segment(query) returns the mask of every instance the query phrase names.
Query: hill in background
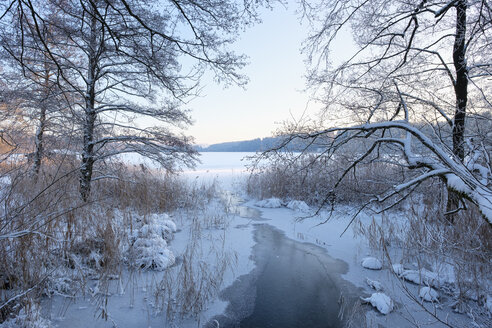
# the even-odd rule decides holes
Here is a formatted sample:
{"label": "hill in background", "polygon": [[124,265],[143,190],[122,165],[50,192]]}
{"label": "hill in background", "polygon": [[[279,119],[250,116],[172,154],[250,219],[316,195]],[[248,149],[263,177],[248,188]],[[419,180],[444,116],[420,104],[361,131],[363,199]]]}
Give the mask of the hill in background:
{"label": "hill in background", "polygon": [[[195,146],[195,149],[199,152],[259,152],[268,150],[279,146],[285,137],[280,136],[278,137],[274,137],[258,138],[250,140],[227,142],[214,144],[207,146]],[[315,143],[308,146],[307,141],[305,142],[297,139],[289,144],[285,150],[290,151],[301,151],[307,148],[310,151],[316,152],[320,146]]]}

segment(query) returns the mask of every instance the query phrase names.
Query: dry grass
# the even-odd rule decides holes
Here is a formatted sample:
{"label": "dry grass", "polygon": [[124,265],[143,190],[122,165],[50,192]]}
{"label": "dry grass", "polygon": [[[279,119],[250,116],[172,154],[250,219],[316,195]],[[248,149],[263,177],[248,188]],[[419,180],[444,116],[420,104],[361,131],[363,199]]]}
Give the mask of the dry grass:
{"label": "dry grass", "polygon": [[444,217],[440,208],[427,207],[421,212],[413,210],[409,218],[409,227],[406,242],[409,250],[413,250],[414,254],[409,255],[424,257],[427,262],[451,266],[453,270],[455,280],[453,291],[458,302],[455,307],[458,312],[466,312],[466,302],[471,299],[477,301],[479,305],[483,305],[487,294],[491,292],[490,279],[492,251],[492,227],[484,221],[475,205],[469,204],[468,209],[461,212],[456,216],[454,223],[450,224]]}
{"label": "dry grass", "polygon": [[429,200],[423,202],[420,196],[414,203],[410,210],[405,213],[384,214],[380,220],[373,220],[368,226],[359,226],[359,232],[368,238],[369,244],[373,249],[381,252],[383,258],[391,263],[401,263],[408,267],[413,267],[418,270],[425,269],[436,272],[440,278],[439,287],[440,292],[450,295],[449,306],[453,307],[456,312],[482,314],[485,319],[487,315],[487,311],[484,307],[485,300],[492,290],[490,275],[492,271],[492,227],[484,221],[475,205],[468,204],[468,209],[458,213],[452,225],[444,216],[443,211],[445,204],[437,193],[433,203]]}
{"label": "dry grass", "polygon": [[78,189],[78,163],[72,159],[61,161],[46,161],[38,177],[34,177],[25,163],[11,163],[3,162],[0,166],[0,178],[11,183],[2,185],[0,191],[0,324],[9,316],[22,310],[28,313],[32,303],[36,304],[41,296],[53,293],[71,295],[85,291],[87,278],[95,278],[101,280],[101,286],[112,277],[120,273],[123,262],[122,245],[128,242],[128,232],[132,230],[134,216],[143,216],[155,212],[170,212],[191,202],[192,194],[198,192],[176,177],[140,169],[133,169],[118,165],[104,168],[110,173],[111,178],[98,180],[93,183],[91,200],[87,203],[81,202]]}
{"label": "dry grass", "polygon": [[[216,297],[221,289],[224,276],[227,270],[232,268],[237,260],[235,254],[225,249],[225,234],[217,238],[210,235],[204,236],[207,232],[211,219],[207,218],[210,214],[195,206],[195,212],[190,215],[191,221],[189,227],[189,241],[183,254],[180,263],[168,269],[154,291],[154,306],[160,311],[165,311],[168,324],[174,326],[181,319],[190,317],[199,319],[200,313],[205,310],[210,301]],[[203,240],[215,239],[206,249],[203,245]]]}
{"label": "dry grass", "polygon": [[370,161],[360,164],[356,170],[352,170],[338,182],[345,170],[350,160],[343,156],[328,159],[327,157],[314,154],[307,154],[295,159],[295,154],[290,155],[286,154],[283,157],[256,168],[252,171],[247,183],[247,191],[251,196],[261,199],[273,197],[284,199],[291,199],[302,200],[311,205],[317,206],[324,205],[330,202],[349,203],[356,201],[364,201],[391,188],[401,176],[401,167],[382,161]]}

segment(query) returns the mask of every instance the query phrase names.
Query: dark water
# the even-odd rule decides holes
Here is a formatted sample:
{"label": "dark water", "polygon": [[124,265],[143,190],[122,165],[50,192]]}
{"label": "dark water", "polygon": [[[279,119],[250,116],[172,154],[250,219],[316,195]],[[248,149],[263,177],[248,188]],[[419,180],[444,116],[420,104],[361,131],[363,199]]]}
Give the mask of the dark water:
{"label": "dark water", "polygon": [[[221,297],[230,302],[225,314],[215,318],[221,327],[280,327],[284,328],[297,327],[307,327],[334,328],[343,326],[343,320],[339,317],[340,309],[350,309],[355,296],[355,287],[341,279],[340,275],[346,272],[348,268],[347,263],[329,257],[323,248],[310,244],[298,242],[285,237],[282,232],[267,224],[257,224],[255,228],[255,239],[257,243],[253,250],[253,257],[257,268],[249,274],[239,277],[232,286],[223,291]],[[209,322],[206,327],[217,327],[216,323]]]}

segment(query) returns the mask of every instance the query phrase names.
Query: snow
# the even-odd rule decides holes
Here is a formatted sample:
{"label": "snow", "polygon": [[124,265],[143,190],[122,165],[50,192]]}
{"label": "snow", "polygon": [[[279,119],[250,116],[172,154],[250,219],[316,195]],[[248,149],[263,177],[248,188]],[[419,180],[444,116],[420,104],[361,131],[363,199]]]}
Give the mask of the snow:
{"label": "snow", "polygon": [[439,287],[440,283],[441,283],[437,274],[423,268],[424,269],[418,270],[404,270],[399,276],[404,279],[413,283],[420,285],[422,284],[430,286]]}
{"label": "snow", "polygon": [[168,219],[170,217],[166,214],[154,214],[148,217],[148,223],[144,224],[137,232],[137,235],[129,251],[130,252],[129,259],[132,263],[130,263],[138,268],[147,269],[152,269],[160,271],[164,270],[175,263],[175,257],[170,249],[169,251],[167,242],[173,239],[174,237],[173,233],[176,232],[176,224],[172,221]]}
{"label": "snow", "polygon": [[11,318],[6,320],[2,323],[0,323],[0,328],[49,328],[54,327],[49,320],[42,317],[40,308],[38,305],[34,305],[29,314],[26,314],[24,308],[21,309],[19,314],[15,318]]}
{"label": "snow", "polygon": [[392,267],[393,272],[397,275],[399,276],[403,275],[402,274],[405,270],[403,265],[401,264],[393,264]]}
{"label": "snow", "polygon": [[394,306],[393,302],[390,297],[383,293],[373,293],[370,297],[366,298],[361,298],[362,302],[369,303],[374,307],[381,313],[385,315],[389,314],[393,310]]}
{"label": "snow", "polygon": [[430,287],[422,287],[419,292],[419,297],[423,300],[429,302],[437,302],[439,298],[439,296],[438,292],[434,289]]}
{"label": "snow", "polygon": [[374,270],[381,270],[382,268],[382,264],[380,260],[376,258],[372,257],[366,257],[362,260],[361,264],[364,268]]}
{"label": "snow", "polygon": [[457,191],[465,194],[469,196],[478,206],[483,216],[487,219],[490,224],[492,224],[492,193],[490,189],[484,186],[479,183],[475,185],[475,188],[471,188],[459,177],[455,174],[446,174],[447,185]]}
{"label": "snow", "polygon": [[174,233],[177,232],[177,227],[175,223],[171,220],[164,220],[163,222],[162,220],[162,225],[165,226],[170,229],[170,231]]}
{"label": "snow", "polygon": [[149,222],[143,225],[138,231],[138,236],[141,238],[145,238],[151,236],[159,236],[165,240],[168,241],[172,240],[174,236],[173,233],[177,231],[176,224],[172,221],[168,219],[170,217],[166,214],[153,214],[148,218]]}
{"label": "snow", "polygon": [[268,198],[270,199],[266,199],[256,202],[255,205],[259,207],[266,208],[278,208],[282,207],[282,202],[280,199],[276,198]]}
{"label": "snow", "polygon": [[382,291],[384,289],[382,285],[379,281],[368,279],[370,278],[366,278],[366,282],[368,286],[377,291]]}
{"label": "snow", "polygon": [[199,160],[202,162],[198,163],[195,169],[190,169],[184,168],[182,175],[191,180],[193,179],[199,183],[216,181],[220,180],[221,187],[226,190],[237,189],[238,184],[242,183],[242,179],[247,173],[247,167],[250,163],[247,157],[255,155],[255,153],[247,152],[233,152],[229,153],[219,152],[204,152],[200,154]]}
{"label": "snow", "polygon": [[286,206],[286,207],[295,211],[304,212],[308,212],[310,211],[310,207],[303,201],[295,200],[291,200]]}
{"label": "snow", "polygon": [[11,184],[11,180],[9,176],[5,175],[6,176],[0,176],[0,187],[7,186],[9,186]]}
{"label": "snow", "polygon": [[489,313],[489,316],[492,316],[492,295],[487,295],[486,303],[486,307]]}
{"label": "snow", "polygon": [[[259,201],[255,203],[255,207],[256,206],[263,208],[278,208],[283,207],[285,203],[280,199],[278,198],[271,198],[267,199],[264,199]],[[303,201],[295,200],[290,200],[285,206],[290,209],[294,211],[301,212],[308,212],[310,211],[310,207]]]}
{"label": "snow", "polygon": [[[415,327],[417,323],[427,327],[441,327],[423,307],[407,295],[411,294],[415,298],[425,286],[438,288],[425,282],[438,281],[435,272],[424,270],[406,270],[402,264],[395,264],[388,268],[383,268],[381,261],[374,257],[362,258],[368,254],[382,258],[381,254],[374,253],[365,239],[359,235],[350,233],[350,229],[341,236],[342,231],[347,227],[354,212],[354,206],[337,206],[332,218],[328,222],[321,224],[326,218],[326,214],[299,221],[296,217],[296,209],[286,208],[281,199],[260,201],[248,200],[241,192],[242,188],[240,184],[245,173],[245,162],[238,160],[246,154],[207,153],[202,156],[203,163],[197,166],[197,171],[185,171],[184,175],[192,181],[217,179],[220,187],[247,201],[240,206],[252,208],[256,205],[261,208],[262,223],[271,225],[283,231],[287,238],[324,248],[332,258],[343,260],[347,266],[347,271],[342,278],[359,288],[375,288],[375,293],[363,300],[378,309],[384,316],[370,310],[364,314],[370,327]],[[152,214],[143,221],[140,229],[136,228],[132,241],[133,247],[139,250],[133,253],[137,257],[137,265],[142,265],[148,269],[167,268],[174,260],[174,254],[179,259],[189,242],[189,235],[185,233],[189,224],[185,215],[173,215],[173,220],[169,222],[169,216],[162,214]],[[233,253],[237,263],[233,269],[225,272],[223,287],[230,286],[238,277],[251,272],[256,266],[251,257],[252,248],[255,244],[252,233],[255,228],[255,220],[250,218],[241,218],[233,211],[227,217],[228,223],[224,229],[211,228],[204,231],[201,259],[205,264],[214,261],[213,257],[208,250],[214,249],[220,245]],[[170,271],[160,272],[145,269],[135,280],[135,287],[127,287],[125,295],[111,296],[108,301],[109,306],[114,318],[118,318],[118,328],[159,326],[164,318],[155,316],[147,301],[153,298],[152,288],[162,275]],[[88,326],[86,318],[93,318],[94,310],[89,301],[82,303],[77,299],[77,309],[72,306],[65,316],[56,323],[61,328],[79,328]],[[206,322],[218,314],[225,313],[228,303],[215,298],[200,315],[199,322]],[[467,327],[469,322],[468,317],[453,313],[449,307],[444,306],[434,309],[439,317],[454,323],[458,327]],[[360,213],[361,224],[370,224],[374,216]],[[190,320],[176,325],[184,328],[197,326],[197,321]],[[213,203],[203,210],[208,214],[220,214]],[[106,327],[108,323],[100,320],[96,323],[91,322],[90,326],[99,327]],[[486,304],[492,316],[492,297],[488,297]],[[58,301],[52,313],[65,306],[63,301]],[[424,286],[417,286],[398,279],[400,275],[407,280]],[[379,269],[377,270],[366,270],[363,262]],[[129,289],[137,290],[135,296],[129,296]],[[87,310],[81,309],[81,304],[87,305]],[[175,221],[181,229],[177,233]],[[383,281],[385,293],[379,293],[383,286]],[[207,163],[208,159],[213,159],[214,163]],[[135,308],[130,311],[129,302]],[[403,305],[395,308],[394,303]],[[257,203],[271,205],[261,206]],[[406,291],[401,288],[404,284]],[[239,163],[230,163],[235,160]],[[437,272],[442,272],[432,267]]]}

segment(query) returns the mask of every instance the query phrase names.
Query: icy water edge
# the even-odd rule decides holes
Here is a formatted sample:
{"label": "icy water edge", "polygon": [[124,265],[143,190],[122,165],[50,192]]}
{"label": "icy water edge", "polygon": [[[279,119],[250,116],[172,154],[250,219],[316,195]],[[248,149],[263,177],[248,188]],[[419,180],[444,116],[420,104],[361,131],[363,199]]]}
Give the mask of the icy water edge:
{"label": "icy water edge", "polygon": [[[331,328],[344,327],[348,320],[358,322],[362,319],[352,312],[357,295],[356,287],[341,278],[341,274],[347,273],[348,263],[330,257],[324,249],[313,244],[301,242],[287,238],[283,232],[266,223],[256,223],[254,231],[255,244],[252,256],[256,266],[253,271],[240,277],[221,293],[221,298],[229,302],[225,313],[215,317],[207,323],[206,327],[240,327],[244,328],[263,327],[308,327]],[[262,221],[259,216],[255,221]]]}

